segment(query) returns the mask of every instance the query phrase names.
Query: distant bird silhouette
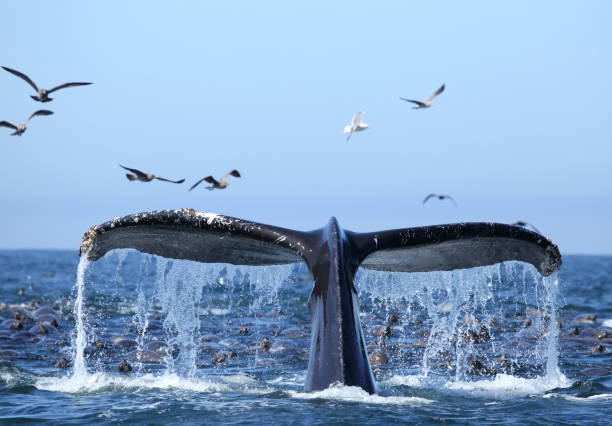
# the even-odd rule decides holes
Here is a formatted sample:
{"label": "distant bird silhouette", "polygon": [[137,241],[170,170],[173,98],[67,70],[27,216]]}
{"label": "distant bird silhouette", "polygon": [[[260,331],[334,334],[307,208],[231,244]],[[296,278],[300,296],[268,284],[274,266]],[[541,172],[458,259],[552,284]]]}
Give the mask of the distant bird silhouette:
{"label": "distant bird silhouette", "polygon": [[9,122],[5,121],[0,121],[0,127],[7,127],[15,130],[16,131],[10,134],[20,136],[26,131],[26,126],[31,119],[36,116],[41,116],[52,115],[54,112],[47,110],[38,110],[31,114],[24,123],[19,125],[15,125]]}
{"label": "distant bird silhouette", "polygon": [[240,178],[241,176],[237,170],[233,170],[225,174],[219,181],[211,176],[206,177],[201,179],[192,186],[189,190],[190,191],[197,187],[201,182],[205,181],[211,184],[205,188],[209,190],[218,189],[225,189],[229,184],[227,181],[227,179],[230,175],[236,177]]}
{"label": "distant bird silhouette", "polygon": [[13,74],[21,78],[34,88],[38,94],[34,95],[31,95],[31,98],[37,101],[42,102],[49,102],[53,100],[53,98],[49,98],[49,94],[55,91],[66,88],[71,87],[87,85],[94,84],[90,82],[75,82],[65,83],[48,90],[40,88],[25,74],[13,69],[3,66],[2,68],[8,72]]}
{"label": "distant bird silhouette", "polygon": [[413,109],[419,109],[428,108],[432,106],[432,102],[434,98],[442,93],[445,89],[445,84],[443,84],[438,90],[431,95],[428,99],[424,101],[420,101],[408,99],[407,98],[399,97],[400,99],[404,101],[413,103],[417,105],[416,107],[413,107]]}
{"label": "distant bird silhouette", "polygon": [[362,118],[366,112],[358,112],[352,119],[351,124],[346,126],[343,131],[344,134],[348,134],[346,141],[348,141],[353,133],[353,132],[362,131],[370,127],[369,125],[362,122]]}
{"label": "distant bird silhouette", "polygon": [[537,233],[540,233],[540,231],[533,225],[527,222],[521,221],[520,220],[516,222],[511,225],[516,226],[517,226],[525,228],[530,228]]}
{"label": "distant bird silhouette", "polygon": [[185,179],[175,181],[163,178],[157,176],[152,174],[144,173],[136,169],[126,167],[119,164],[119,166],[126,170],[130,171],[131,173],[126,174],[127,179],[131,181],[138,180],[144,182],[149,182],[154,179],[162,181],[167,182],[178,184],[184,183]]}
{"label": "distant bird silhouette", "polygon": [[440,200],[448,199],[452,201],[455,206],[457,207],[457,204],[453,198],[449,195],[433,194],[434,193],[427,195],[423,201],[423,205],[424,204],[431,198],[437,198]]}

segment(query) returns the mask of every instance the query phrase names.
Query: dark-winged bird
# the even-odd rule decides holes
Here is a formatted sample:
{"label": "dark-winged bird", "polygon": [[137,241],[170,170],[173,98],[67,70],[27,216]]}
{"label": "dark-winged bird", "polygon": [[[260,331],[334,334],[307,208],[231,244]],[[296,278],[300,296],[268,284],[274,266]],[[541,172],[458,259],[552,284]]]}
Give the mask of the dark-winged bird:
{"label": "dark-winged bird", "polygon": [[47,96],[51,93],[58,90],[70,87],[80,86],[94,84],[90,82],[75,82],[65,83],[48,90],[40,88],[25,74],[13,69],[3,66],[2,68],[8,72],[13,74],[21,78],[34,88],[37,93],[36,95],[31,95],[31,98],[37,101],[42,102],[49,102],[54,99]]}
{"label": "dark-winged bird", "polygon": [[413,103],[417,105],[418,106],[413,107],[413,109],[419,109],[428,108],[432,106],[432,102],[434,98],[442,93],[445,89],[445,84],[443,84],[440,88],[430,96],[427,100],[423,101],[413,100],[401,97],[400,96],[400,100]]}
{"label": "dark-winged bird", "polygon": [[138,180],[144,182],[149,182],[154,179],[162,181],[167,182],[178,184],[184,183],[185,179],[175,181],[163,178],[157,176],[152,174],[144,173],[136,169],[126,167],[119,164],[120,167],[131,172],[126,174],[127,179],[131,181]]}
{"label": "dark-winged bird", "polygon": [[218,189],[225,189],[229,184],[227,181],[227,179],[230,175],[236,177],[241,177],[240,173],[236,170],[233,170],[225,174],[219,181],[211,176],[206,177],[201,179],[197,182],[189,189],[190,191],[197,187],[201,182],[205,181],[211,184],[205,188],[209,190]]}
{"label": "dark-winged bird", "polygon": [[19,125],[15,125],[9,122],[5,121],[0,121],[0,127],[6,127],[16,130],[10,135],[14,135],[21,136],[26,130],[26,125],[33,117],[37,116],[41,116],[52,115],[54,112],[47,110],[38,110],[33,113],[28,117],[24,123]]}
{"label": "dark-winged bird", "polygon": [[448,199],[452,201],[455,206],[457,207],[457,204],[453,198],[449,195],[433,194],[434,193],[427,195],[423,201],[423,205],[424,204],[431,198],[436,198],[440,200]]}

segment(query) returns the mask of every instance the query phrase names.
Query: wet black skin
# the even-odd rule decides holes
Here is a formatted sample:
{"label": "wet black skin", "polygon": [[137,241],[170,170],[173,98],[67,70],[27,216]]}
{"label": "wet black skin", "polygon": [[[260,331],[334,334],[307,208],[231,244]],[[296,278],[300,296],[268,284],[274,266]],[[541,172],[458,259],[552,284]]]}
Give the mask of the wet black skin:
{"label": "wet black skin", "polygon": [[358,267],[377,270],[415,272],[450,270],[495,264],[503,261],[514,260],[530,263],[543,275],[549,275],[559,268],[561,259],[558,248],[547,238],[517,226],[493,223],[463,223],[400,229],[368,233],[358,233],[342,230],[334,217],[322,228],[308,233],[256,223],[226,216],[208,214],[188,209],[142,213],[119,218],[92,228],[84,235],[80,253],[95,261],[111,249],[131,248],[169,258],[248,265],[263,265],[284,264],[305,261],[312,273],[315,282],[309,301],[312,318],[312,336],[308,372],[305,384],[305,391],[323,390],[336,383],[360,387],[370,393],[375,393],[376,389],[368,359],[359,317],[358,296],[353,280]]}

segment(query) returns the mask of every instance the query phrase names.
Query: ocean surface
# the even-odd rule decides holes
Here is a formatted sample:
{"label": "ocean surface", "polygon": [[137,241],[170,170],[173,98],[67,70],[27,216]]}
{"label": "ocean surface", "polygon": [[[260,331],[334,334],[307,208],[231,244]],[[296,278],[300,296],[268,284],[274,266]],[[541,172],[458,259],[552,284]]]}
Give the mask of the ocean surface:
{"label": "ocean surface", "polygon": [[612,256],[564,256],[560,273],[542,279],[531,266],[513,262],[461,271],[411,274],[359,271],[356,279],[361,305],[361,317],[379,394],[369,395],[360,389],[337,385],[321,392],[303,392],[310,342],[310,317],[307,304],[313,280],[303,264],[268,267],[243,267],[168,260],[128,250],[113,251],[93,264],[80,263],[75,251],[0,251],[0,423],[71,424],[110,423],[175,424],[347,424],[430,423],[461,424],[609,424],[612,417]]}

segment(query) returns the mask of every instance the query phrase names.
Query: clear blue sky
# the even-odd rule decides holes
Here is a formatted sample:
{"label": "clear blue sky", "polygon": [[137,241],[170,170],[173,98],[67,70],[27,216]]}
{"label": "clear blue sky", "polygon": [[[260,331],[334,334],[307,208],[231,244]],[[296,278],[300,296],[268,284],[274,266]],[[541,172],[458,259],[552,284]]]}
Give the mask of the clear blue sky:
{"label": "clear blue sky", "polygon": [[[464,221],[532,222],[566,253],[612,253],[612,1],[412,2],[162,2],[140,1],[70,2],[19,1],[3,3],[0,37],[3,42],[1,64],[26,72],[43,88],[69,81],[94,81],[94,86],[61,90],[47,106],[55,116],[34,118],[22,138],[9,136],[9,129],[0,129],[0,248],[78,248],[82,233],[90,226],[123,215],[147,210],[190,207],[298,229],[317,229],[334,214],[345,228],[360,231]],[[0,69],[0,120],[19,122],[44,105],[31,100],[29,85]],[[187,191],[191,183],[207,174],[220,175],[236,167],[242,174],[226,191]],[[118,163],[174,179],[186,177],[186,184],[127,182]],[[425,98],[443,82],[448,87],[429,110],[414,111],[397,96]],[[341,130],[360,109],[372,128],[346,141]],[[460,206],[435,201],[423,206],[420,201],[430,192],[453,194]]]}

